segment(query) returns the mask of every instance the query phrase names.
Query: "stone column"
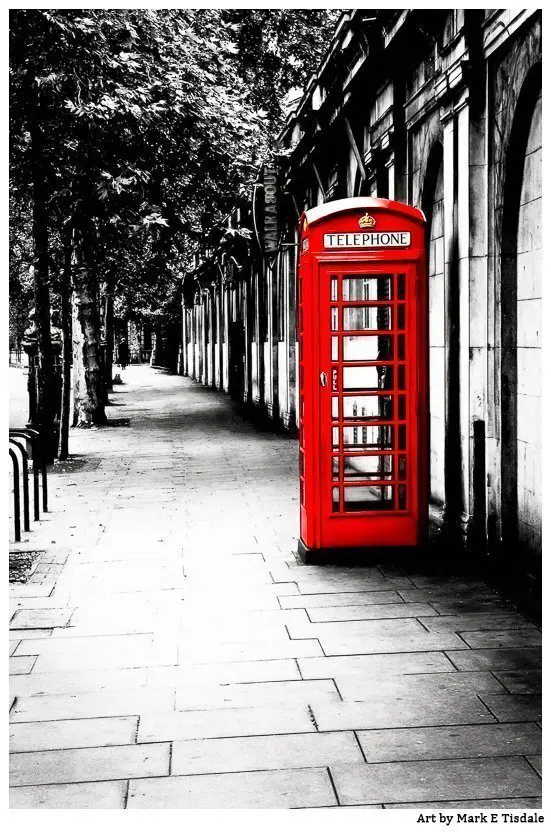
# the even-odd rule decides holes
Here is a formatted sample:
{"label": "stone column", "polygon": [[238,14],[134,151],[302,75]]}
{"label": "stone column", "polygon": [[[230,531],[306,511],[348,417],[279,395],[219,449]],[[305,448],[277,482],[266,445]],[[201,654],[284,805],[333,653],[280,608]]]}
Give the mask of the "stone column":
{"label": "stone column", "polygon": [[489,323],[488,290],[488,183],[486,121],[485,113],[475,120],[469,107],[469,350],[470,459],[469,504],[472,518],[471,527],[473,546],[486,548],[487,542],[487,527],[489,512],[487,483],[492,441],[490,437],[492,433],[488,410],[488,403],[490,399],[488,369],[490,330]]}
{"label": "stone column", "polygon": [[469,106],[468,101],[463,101],[456,117],[457,121],[457,246],[459,302],[459,418],[461,486],[461,523],[464,534],[468,531],[471,512],[470,496],[471,478],[470,427],[470,310],[469,306],[470,292],[470,148]]}
{"label": "stone column", "polygon": [[444,260],[445,356],[446,376],[445,431],[445,526],[454,539],[457,535],[463,510],[463,489],[461,465],[460,382],[460,356],[459,339],[460,299],[459,286],[457,189],[459,184],[457,172],[458,140],[456,117],[452,106],[443,119],[444,233]]}
{"label": "stone column", "polygon": [[188,350],[187,346],[188,330],[187,310],[185,304],[183,296],[182,298],[181,304],[182,312],[182,374],[187,377],[188,373]]}
{"label": "stone column", "polygon": [[207,341],[207,328],[208,324],[207,305],[207,296],[202,290],[201,297],[200,313],[201,317],[201,339],[200,350],[201,372],[201,381],[205,386],[208,385],[208,364]]}

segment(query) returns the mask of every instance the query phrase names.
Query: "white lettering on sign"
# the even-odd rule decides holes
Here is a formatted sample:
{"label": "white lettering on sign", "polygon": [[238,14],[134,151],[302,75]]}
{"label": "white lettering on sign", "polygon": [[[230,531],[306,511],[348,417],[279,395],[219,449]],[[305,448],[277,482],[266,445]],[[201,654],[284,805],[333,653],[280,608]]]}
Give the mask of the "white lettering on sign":
{"label": "white lettering on sign", "polygon": [[408,231],[380,231],[376,232],[329,233],[324,234],[324,248],[391,248],[408,247],[411,243],[411,233]]}

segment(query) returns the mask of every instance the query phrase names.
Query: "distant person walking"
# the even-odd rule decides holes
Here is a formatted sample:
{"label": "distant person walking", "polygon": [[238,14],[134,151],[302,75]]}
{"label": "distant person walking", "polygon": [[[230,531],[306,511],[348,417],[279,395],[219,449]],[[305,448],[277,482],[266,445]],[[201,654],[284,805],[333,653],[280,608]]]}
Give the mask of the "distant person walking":
{"label": "distant person walking", "polygon": [[119,343],[118,348],[118,363],[122,370],[126,368],[129,358],[129,352],[128,343],[124,337]]}

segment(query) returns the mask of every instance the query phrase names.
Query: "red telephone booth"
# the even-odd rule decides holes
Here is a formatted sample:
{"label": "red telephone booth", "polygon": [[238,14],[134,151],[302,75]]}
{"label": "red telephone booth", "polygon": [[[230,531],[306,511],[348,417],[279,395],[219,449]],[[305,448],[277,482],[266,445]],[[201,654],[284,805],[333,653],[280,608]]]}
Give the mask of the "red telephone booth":
{"label": "red telephone booth", "polygon": [[300,488],[300,530],[299,552],[305,561],[321,561],[349,549],[416,546],[423,541],[427,522],[427,328],[424,222],[423,212],[404,204],[377,198],[355,198],[333,201],[305,212],[301,218],[298,281]]}

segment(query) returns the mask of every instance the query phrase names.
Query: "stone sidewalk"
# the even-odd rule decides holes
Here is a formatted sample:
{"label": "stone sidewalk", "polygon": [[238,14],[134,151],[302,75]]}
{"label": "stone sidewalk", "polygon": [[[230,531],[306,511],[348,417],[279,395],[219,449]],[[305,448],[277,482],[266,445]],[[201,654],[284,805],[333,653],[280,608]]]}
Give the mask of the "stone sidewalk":
{"label": "stone sidewalk", "polygon": [[80,461],[52,477],[51,515],[32,531],[23,547],[46,550],[29,584],[11,584],[11,808],[301,808],[363,805],[371,808],[540,807],[541,777],[540,632],[483,583],[387,568],[304,567],[295,560],[298,509],[296,441],[259,430],[236,414],[226,397],[188,380],[133,366],[123,374],[127,384],[115,390],[108,429],[73,432],[71,450]]}

